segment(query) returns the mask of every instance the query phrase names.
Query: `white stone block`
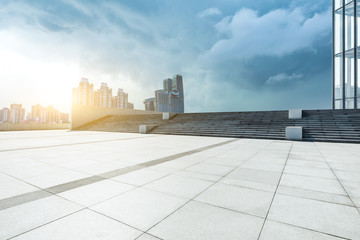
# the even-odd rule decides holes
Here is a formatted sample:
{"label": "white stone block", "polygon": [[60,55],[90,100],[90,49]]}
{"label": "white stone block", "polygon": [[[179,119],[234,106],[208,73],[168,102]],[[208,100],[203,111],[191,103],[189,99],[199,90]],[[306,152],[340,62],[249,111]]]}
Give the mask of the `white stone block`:
{"label": "white stone block", "polygon": [[169,120],[170,116],[170,113],[168,112],[164,112],[162,116],[162,119],[165,120]]}
{"label": "white stone block", "polygon": [[290,109],[289,112],[289,119],[301,119],[302,117],[302,109]]}
{"label": "white stone block", "polygon": [[291,140],[302,140],[302,127],[286,127],[286,139]]}
{"label": "white stone block", "polygon": [[139,133],[142,134],[146,134],[147,132],[147,126],[145,125],[139,125]]}

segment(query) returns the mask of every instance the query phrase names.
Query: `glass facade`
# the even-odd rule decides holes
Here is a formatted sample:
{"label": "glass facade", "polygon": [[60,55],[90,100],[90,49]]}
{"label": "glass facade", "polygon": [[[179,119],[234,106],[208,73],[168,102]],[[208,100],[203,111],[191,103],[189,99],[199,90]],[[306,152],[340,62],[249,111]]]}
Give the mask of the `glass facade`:
{"label": "glass facade", "polygon": [[333,109],[349,109],[360,108],[360,26],[360,0],[333,0]]}

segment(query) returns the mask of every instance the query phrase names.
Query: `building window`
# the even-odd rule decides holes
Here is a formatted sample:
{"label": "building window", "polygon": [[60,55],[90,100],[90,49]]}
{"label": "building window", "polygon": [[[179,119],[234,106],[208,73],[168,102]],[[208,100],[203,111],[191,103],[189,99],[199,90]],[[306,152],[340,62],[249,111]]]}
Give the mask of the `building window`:
{"label": "building window", "polygon": [[357,96],[359,99],[360,97],[359,89],[360,91],[360,39],[360,0],[355,1],[353,0],[334,0],[333,24],[334,24],[333,38],[334,42],[333,57],[333,93],[334,109],[341,109],[345,108],[348,109],[359,108]]}
{"label": "building window", "polygon": [[335,12],[334,21],[334,53],[337,54],[342,52],[343,40],[343,9],[341,8]]}
{"label": "building window", "polygon": [[345,50],[348,50],[354,48],[354,38],[355,40],[354,33],[355,20],[354,13],[354,4],[353,2],[345,6]]}

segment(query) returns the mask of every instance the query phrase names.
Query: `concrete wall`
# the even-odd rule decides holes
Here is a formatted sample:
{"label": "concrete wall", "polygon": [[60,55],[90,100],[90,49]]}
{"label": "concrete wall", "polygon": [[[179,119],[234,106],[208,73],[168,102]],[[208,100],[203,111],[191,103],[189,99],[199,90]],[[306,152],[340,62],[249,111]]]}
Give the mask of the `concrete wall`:
{"label": "concrete wall", "polygon": [[70,123],[56,124],[51,124],[31,123],[0,123],[0,131],[12,131],[31,130],[46,130],[65,129],[70,129],[71,125]]}
{"label": "concrete wall", "polygon": [[75,129],[90,122],[97,120],[109,115],[120,115],[141,114],[155,114],[158,112],[150,111],[139,110],[129,109],[123,109],[109,108],[93,106],[81,105],[73,104],[72,107],[72,122],[71,129]]}

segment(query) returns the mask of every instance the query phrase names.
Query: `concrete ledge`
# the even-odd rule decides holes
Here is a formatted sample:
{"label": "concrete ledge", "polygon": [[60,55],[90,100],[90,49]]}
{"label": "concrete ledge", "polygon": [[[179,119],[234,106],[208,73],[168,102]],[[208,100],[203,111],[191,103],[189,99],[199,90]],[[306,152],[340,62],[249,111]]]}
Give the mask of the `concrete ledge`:
{"label": "concrete ledge", "polygon": [[32,130],[51,130],[70,129],[71,125],[70,123],[57,123],[53,124],[47,123],[0,123],[0,131],[13,131]]}
{"label": "concrete ledge", "polygon": [[302,117],[302,109],[290,109],[289,112],[289,116],[288,114],[289,119],[301,119]]}
{"label": "concrete ledge", "polygon": [[286,139],[291,140],[302,140],[302,127],[286,127]]}
{"label": "concrete ledge", "polygon": [[139,133],[142,134],[146,134],[158,125],[139,125]]}
{"label": "concrete ledge", "polygon": [[93,121],[97,120],[109,115],[124,115],[147,114],[156,114],[156,112],[152,111],[137,110],[131,109],[123,109],[109,108],[94,106],[90,106],[74,104],[72,106],[72,120],[71,129],[73,130]]}
{"label": "concrete ledge", "polygon": [[169,120],[170,118],[170,113],[168,112],[164,112],[162,115],[162,119],[165,120]]}

